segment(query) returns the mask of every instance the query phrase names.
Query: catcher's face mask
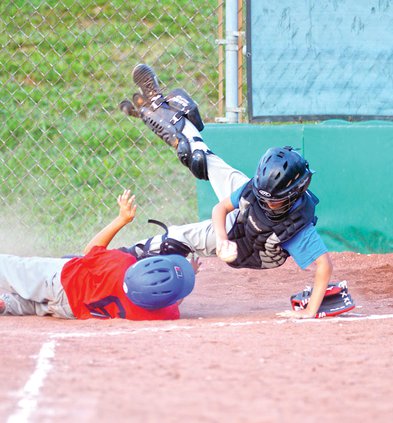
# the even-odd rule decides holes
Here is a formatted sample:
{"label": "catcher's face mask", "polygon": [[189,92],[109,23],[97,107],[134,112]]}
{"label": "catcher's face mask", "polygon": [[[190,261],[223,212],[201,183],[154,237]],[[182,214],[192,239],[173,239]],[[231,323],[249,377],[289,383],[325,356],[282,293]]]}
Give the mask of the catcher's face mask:
{"label": "catcher's face mask", "polygon": [[285,215],[290,209],[299,196],[297,195],[289,198],[273,199],[272,198],[268,199],[261,197],[257,197],[260,207],[265,211],[267,216],[272,219],[277,219]]}

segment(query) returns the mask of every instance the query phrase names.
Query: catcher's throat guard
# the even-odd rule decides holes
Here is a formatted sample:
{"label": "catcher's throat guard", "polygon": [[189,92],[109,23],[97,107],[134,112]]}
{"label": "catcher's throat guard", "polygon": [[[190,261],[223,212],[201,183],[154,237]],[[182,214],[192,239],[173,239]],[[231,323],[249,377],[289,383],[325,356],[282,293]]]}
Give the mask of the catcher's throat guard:
{"label": "catcher's throat guard", "polygon": [[[324,298],[316,315],[315,318],[332,317],[347,312],[355,308],[355,304],[351,296],[348,291],[347,281],[342,281],[340,282],[332,283],[328,285]],[[306,309],[311,297],[312,291],[312,287],[306,287],[304,290],[296,294],[292,295],[290,299],[293,310],[297,311],[299,310]]]}

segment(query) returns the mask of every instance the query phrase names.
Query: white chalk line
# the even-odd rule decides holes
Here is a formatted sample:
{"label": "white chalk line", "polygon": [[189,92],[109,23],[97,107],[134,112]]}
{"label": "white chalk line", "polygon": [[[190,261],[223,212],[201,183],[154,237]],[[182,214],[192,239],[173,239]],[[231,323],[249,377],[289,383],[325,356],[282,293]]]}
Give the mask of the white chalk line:
{"label": "white chalk line", "polygon": [[[317,323],[321,324],[330,323],[338,323],[353,322],[369,320],[393,319],[393,314],[387,314],[385,315],[354,315],[316,319],[286,319],[264,320],[237,322],[209,322],[204,325],[177,325],[177,324],[158,327],[135,328],[131,329],[117,330],[95,332],[75,332],[55,333],[50,336],[55,339],[70,338],[80,338],[109,336],[132,335],[136,335],[140,333],[149,332],[153,333],[162,332],[169,332],[219,327],[230,327],[253,326],[265,324],[305,323]],[[204,320],[196,320],[200,322]]]}
{"label": "white chalk line", "polygon": [[393,318],[393,314],[388,314],[384,315],[379,315],[357,316],[346,316],[316,319],[293,319],[290,321],[297,323],[310,323],[321,322],[321,321],[325,322],[325,319],[326,319],[326,322],[337,322],[341,323],[346,322],[360,321],[369,320],[378,320],[391,319]]}
{"label": "white chalk line", "polygon": [[28,422],[30,417],[34,412],[36,410],[40,391],[48,374],[52,367],[52,359],[54,359],[56,342],[55,340],[50,340],[43,344],[37,357],[35,370],[34,371],[19,394],[20,398],[17,404],[17,410],[7,419],[7,423],[24,423]]}

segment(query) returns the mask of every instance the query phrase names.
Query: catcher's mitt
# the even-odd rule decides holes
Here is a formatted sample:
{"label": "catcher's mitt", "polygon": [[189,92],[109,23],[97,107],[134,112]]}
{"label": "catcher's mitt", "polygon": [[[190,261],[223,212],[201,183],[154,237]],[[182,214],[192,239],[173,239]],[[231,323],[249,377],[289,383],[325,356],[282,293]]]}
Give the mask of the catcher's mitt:
{"label": "catcher's mitt", "polygon": [[[340,281],[342,282],[330,283],[326,291],[325,296],[315,317],[318,318],[335,316],[352,310],[355,306],[355,304],[351,296],[348,291],[347,281]],[[293,310],[299,310],[304,309],[307,307],[312,291],[312,287],[306,287],[302,292],[292,295],[290,299]]]}

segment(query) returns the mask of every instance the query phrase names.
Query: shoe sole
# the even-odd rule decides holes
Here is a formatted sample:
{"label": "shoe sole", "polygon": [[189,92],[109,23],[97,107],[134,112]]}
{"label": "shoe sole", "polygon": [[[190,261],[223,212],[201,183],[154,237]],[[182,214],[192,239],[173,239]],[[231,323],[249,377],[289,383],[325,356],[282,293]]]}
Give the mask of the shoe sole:
{"label": "shoe sole", "polygon": [[142,64],[138,64],[133,71],[133,79],[136,85],[142,90],[143,96],[151,102],[154,97],[161,95],[161,91],[159,86],[157,77],[153,70],[148,65]]}

